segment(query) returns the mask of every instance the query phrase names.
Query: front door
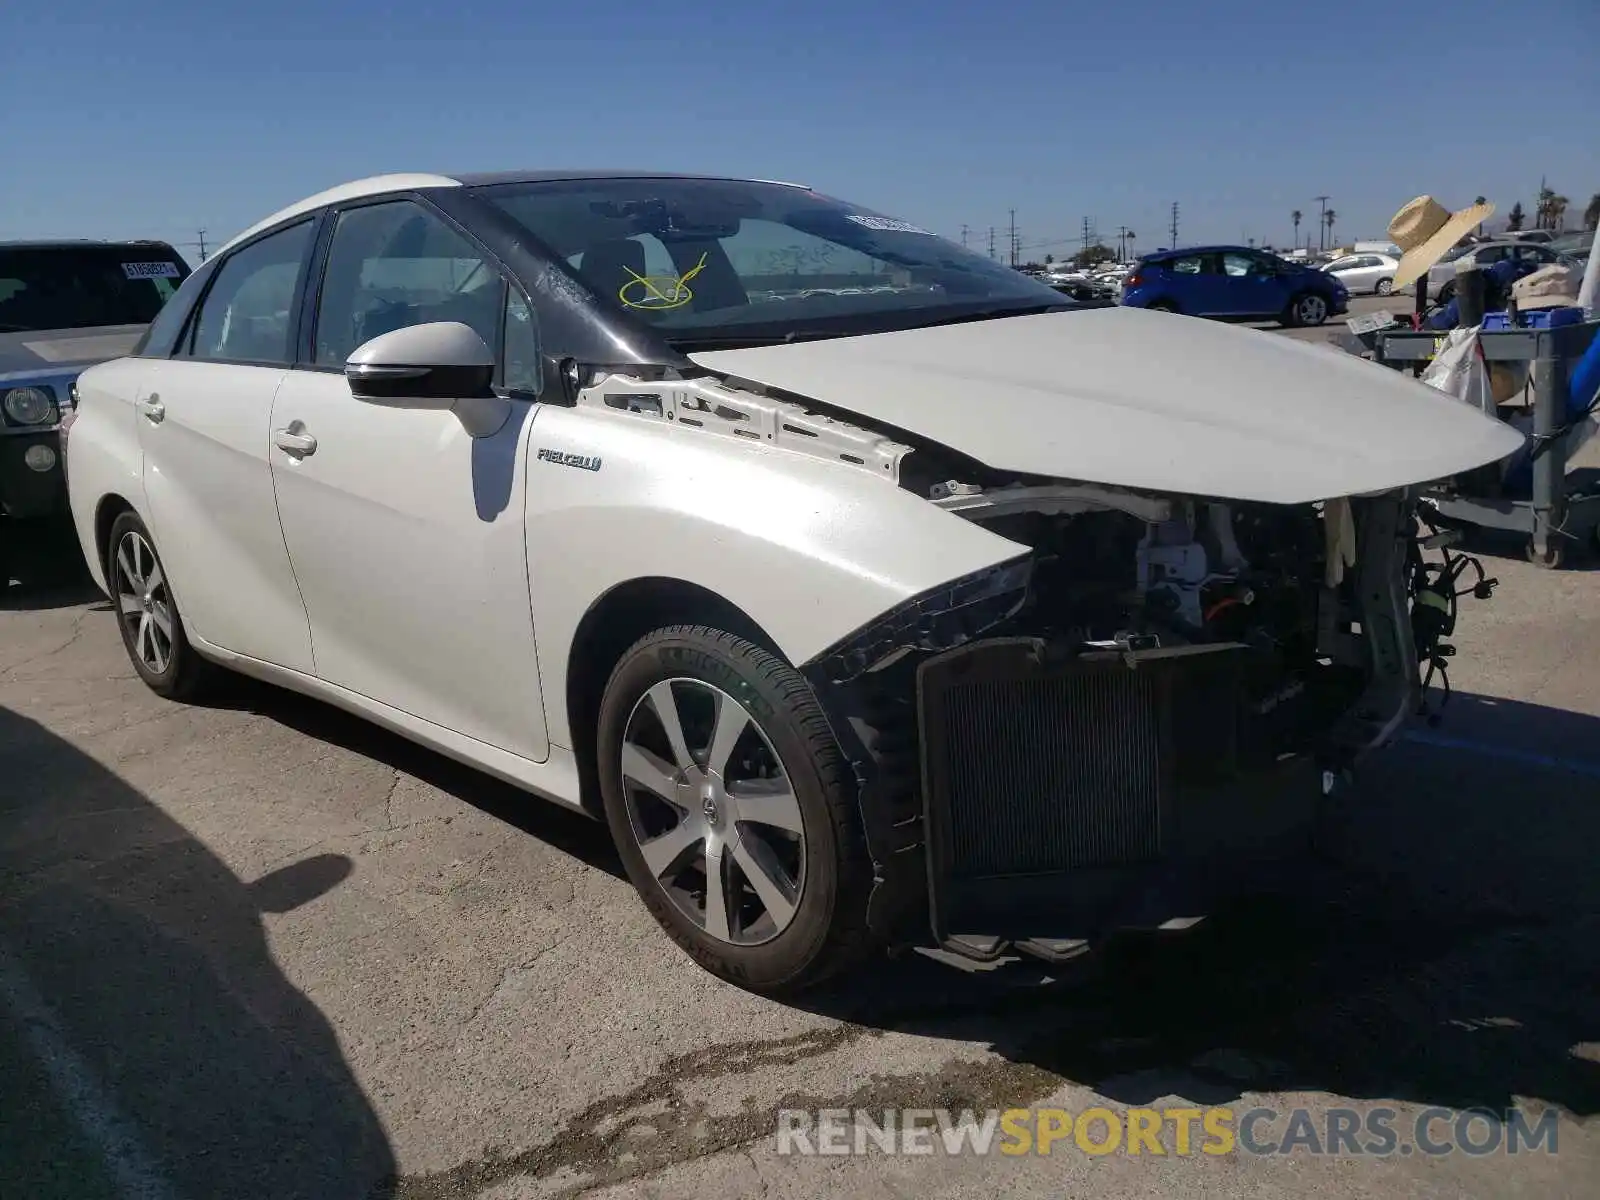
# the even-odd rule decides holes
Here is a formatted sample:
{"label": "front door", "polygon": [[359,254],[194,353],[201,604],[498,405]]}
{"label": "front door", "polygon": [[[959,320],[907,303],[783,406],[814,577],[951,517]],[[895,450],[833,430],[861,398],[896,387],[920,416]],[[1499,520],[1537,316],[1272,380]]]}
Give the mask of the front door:
{"label": "front door", "polygon": [[[548,754],[531,616],[524,521],[525,447],[535,405],[514,399],[511,419],[493,436],[473,438],[451,412],[391,409],[355,400],[341,370],[352,349],[383,332],[430,321],[461,320],[494,347],[531,338],[532,317],[519,292],[507,286],[491,259],[425,207],[405,199],[352,208],[338,214],[323,274],[310,365],[290,372],[272,406],[273,470],[283,534],[310,618],[317,673],[325,681],[527,759],[543,761]],[[529,354],[507,353],[507,359],[537,363]]]}
{"label": "front door", "polygon": [[1220,255],[1222,273],[1225,280],[1226,308],[1220,311],[1235,316],[1270,316],[1282,311],[1288,301],[1279,277],[1263,260],[1254,255],[1241,252],[1225,252]]}
{"label": "front door", "polygon": [[234,250],[219,268],[192,324],[172,358],[154,363],[141,382],[136,407],[151,531],[188,629],[207,642],[249,657],[310,674],[314,667],[307,619],[280,529],[269,460],[269,428],[274,397],[293,359],[291,315],[299,279],[311,247],[316,221],[309,219]]}

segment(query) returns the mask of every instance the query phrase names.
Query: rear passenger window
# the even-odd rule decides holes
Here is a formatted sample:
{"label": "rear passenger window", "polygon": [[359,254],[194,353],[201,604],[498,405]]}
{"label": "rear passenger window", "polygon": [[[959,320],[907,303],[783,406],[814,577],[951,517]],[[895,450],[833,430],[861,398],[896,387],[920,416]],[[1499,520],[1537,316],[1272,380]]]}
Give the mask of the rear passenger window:
{"label": "rear passenger window", "polygon": [[229,256],[217,271],[215,281],[203,301],[193,329],[187,354],[194,359],[285,366],[293,363],[292,314],[300,274],[312,237],[315,222],[308,220],[259,240]]}
{"label": "rear passenger window", "polygon": [[1203,267],[1203,256],[1193,256],[1171,260],[1168,268],[1176,274],[1201,274]]}

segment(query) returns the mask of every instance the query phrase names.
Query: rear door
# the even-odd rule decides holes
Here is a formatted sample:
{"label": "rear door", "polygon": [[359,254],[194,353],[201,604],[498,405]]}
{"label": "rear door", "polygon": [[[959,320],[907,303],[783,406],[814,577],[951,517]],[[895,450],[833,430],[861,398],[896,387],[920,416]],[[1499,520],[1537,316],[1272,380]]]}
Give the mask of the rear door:
{"label": "rear door", "polygon": [[149,521],[173,591],[190,632],[223,649],[309,674],[314,670],[307,620],[280,529],[268,455],[272,401],[292,362],[298,294],[314,238],[316,218],[307,218],[235,249],[218,267],[172,357],[154,362],[141,382],[135,400]]}
{"label": "rear door", "polygon": [[1218,307],[1225,304],[1224,290],[1215,256],[1197,253],[1176,256],[1161,262],[1169,278],[1169,284],[1173,297],[1183,312],[1193,315],[1213,315],[1222,310]]}

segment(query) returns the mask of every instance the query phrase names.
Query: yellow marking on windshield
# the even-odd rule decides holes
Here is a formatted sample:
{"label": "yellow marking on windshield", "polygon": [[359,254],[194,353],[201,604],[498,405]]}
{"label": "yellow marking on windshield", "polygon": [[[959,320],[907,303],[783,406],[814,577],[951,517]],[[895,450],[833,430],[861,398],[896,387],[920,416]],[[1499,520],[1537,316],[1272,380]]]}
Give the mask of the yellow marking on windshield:
{"label": "yellow marking on windshield", "polygon": [[619,290],[619,299],[624,306],[649,311],[667,310],[683,306],[693,300],[693,291],[686,285],[705,267],[708,253],[703,252],[698,262],[692,269],[680,276],[642,276],[625,267],[632,279]]}

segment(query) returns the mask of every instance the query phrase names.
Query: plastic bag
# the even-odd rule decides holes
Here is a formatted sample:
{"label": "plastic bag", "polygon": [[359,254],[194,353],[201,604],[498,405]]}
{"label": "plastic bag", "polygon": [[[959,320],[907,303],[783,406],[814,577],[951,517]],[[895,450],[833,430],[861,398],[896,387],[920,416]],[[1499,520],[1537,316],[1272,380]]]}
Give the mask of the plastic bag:
{"label": "plastic bag", "polygon": [[1452,329],[1445,337],[1445,343],[1421,376],[1421,382],[1449,394],[1491,416],[1497,415],[1497,407],[1479,338],[1481,326]]}

